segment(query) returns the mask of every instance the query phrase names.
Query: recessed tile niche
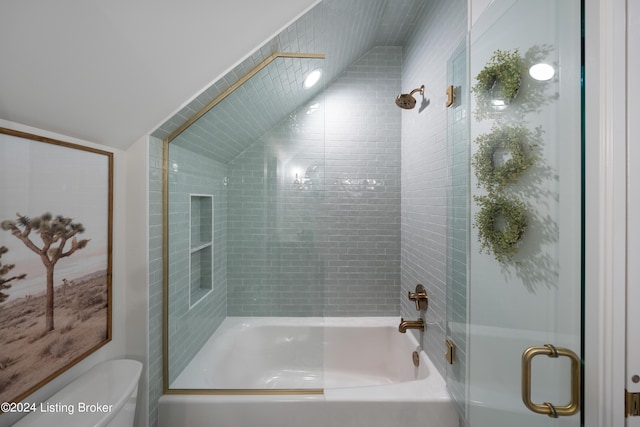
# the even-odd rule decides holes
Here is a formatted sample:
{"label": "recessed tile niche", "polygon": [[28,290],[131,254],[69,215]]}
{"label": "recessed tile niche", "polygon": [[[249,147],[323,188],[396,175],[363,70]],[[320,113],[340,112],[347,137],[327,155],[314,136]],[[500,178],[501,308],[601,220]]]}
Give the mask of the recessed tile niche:
{"label": "recessed tile niche", "polygon": [[190,308],[196,304],[206,295],[213,290],[213,195],[191,194],[190,199]]}

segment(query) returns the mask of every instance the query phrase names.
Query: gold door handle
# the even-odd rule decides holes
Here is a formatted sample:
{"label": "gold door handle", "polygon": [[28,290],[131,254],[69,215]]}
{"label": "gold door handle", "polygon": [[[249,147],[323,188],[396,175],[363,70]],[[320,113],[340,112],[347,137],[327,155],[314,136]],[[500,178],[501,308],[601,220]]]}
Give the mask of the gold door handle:
{"label": "gold door handle", "polygon": [[[527,348],[522,355],[522,400],[527,408],[536,413],[548,415],[549,417],[556,418],[560,416],[570,416],[576,414],[580,408],[580,386],[581,364],[580,358],[576,354],[570,350],[565,348],[557,348],[549,343],[542,346],[536,346]],[[531,401],[531,365],[532,359],[539,355],[545,355],[552,358],[567,357],[571,359],[571,400],[567,405],[559,406],[546,402],[539,404]]]}

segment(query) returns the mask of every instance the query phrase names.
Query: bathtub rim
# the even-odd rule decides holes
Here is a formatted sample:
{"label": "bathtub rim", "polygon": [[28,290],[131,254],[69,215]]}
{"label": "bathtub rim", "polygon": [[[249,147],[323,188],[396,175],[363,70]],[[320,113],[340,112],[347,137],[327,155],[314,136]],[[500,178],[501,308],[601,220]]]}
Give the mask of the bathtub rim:
{"label": "bathtub rim", "polygon": [[181,389],[173,388],[171,389],[165,389],[164,394],[169,395],[209,395],[214,396],[218,395],[227,396],[266,396],[270,395],[277,396],[319,395],[325,395],[325,388],[293,389]]}

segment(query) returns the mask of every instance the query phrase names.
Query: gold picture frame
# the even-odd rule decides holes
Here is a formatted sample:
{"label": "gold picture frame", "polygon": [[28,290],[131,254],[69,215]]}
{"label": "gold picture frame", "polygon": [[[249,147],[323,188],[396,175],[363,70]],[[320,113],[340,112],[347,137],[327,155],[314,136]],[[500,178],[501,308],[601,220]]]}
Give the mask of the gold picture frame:
{"label": "gold picture frame", "polygon": [[113,231],[113,153],[85,146],[0,127],[0,402],[20,402],[35,391],[112,340],[112,253]]}

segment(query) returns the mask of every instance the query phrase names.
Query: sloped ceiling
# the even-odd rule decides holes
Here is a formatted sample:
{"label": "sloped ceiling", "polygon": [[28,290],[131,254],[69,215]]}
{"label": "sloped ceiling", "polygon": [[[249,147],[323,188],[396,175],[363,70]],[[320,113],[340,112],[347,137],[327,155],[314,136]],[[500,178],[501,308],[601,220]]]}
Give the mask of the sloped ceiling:
{"label": "sloped ceiling", "polygon": [[419,0],[325,0],[281,32],[262,48],[209,88],[152,134],[163,139],[173,135],[180,126],[198,113],[203,106],[208,104],[270,55],[277,52],[321,53],[327,56],[325,60],[278,59],[266,69],[257,74],[177,137],[173,142],[198,154],[226,163],[232,160],[279,122],[317,94],[319,90],[304,90],[301,85],[305,75],[314,68],[323,67],[322,84],[328,85],[361,56],[375,46],[401,46],[414,27],[415,21],[425,3]]}
{"label": "sloped ceiling", "polygon": [[[325,78],[329,81],[374,45],[401,45],[411,27],[413,18],[424,0],[326,0],[298,22],[292,23],[319,0],[134,0],[26,0],[22,1],[0,0],[0,118],[124,150],[144,135],[152,133],[163,138],[205,104],[267,56],[277,51],[323,53],[327,55]],[[272,117],[285,117],[290,111],[274,111]],[[272,41],[257,50],[267,39]]]}
{"label": "sloped ceiling", "polygon": [[200,0],[28,0],[22,1],[0,0],[0,118],[11,121],[117,148],[123,149],[155,129],[182,106],[314,4],[318,0],[244,0],[222,1]]}

